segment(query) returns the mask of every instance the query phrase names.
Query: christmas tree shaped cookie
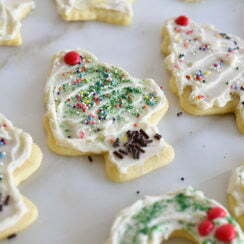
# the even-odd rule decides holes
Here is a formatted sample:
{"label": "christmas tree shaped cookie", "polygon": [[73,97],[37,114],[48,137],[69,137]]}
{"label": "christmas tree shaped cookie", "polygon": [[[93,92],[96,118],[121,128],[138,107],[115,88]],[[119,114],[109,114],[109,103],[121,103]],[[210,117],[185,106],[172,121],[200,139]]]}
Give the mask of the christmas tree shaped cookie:
{"label": "christmas tree shaped cookie", "polygon": [[228,190],[228,200],[229,206],[231,211],[238,221],[242,227],[243,229],[244,227],[244,165],[242,165],[237,168],[234,171],[230,179]]}
{"label": "christmas tree shaped cookie", "polygon": [[75,0],[71,1],[63,0],[56,0],[57,8],[58,6],[58,11],[64,20],[73,21],[83,21],[96,20],[110,23],[114,24],[125,25],[129,25],[131,21],[133,15],[132,6],[132,2],[135,0]]}
{"label": "christmas tree shaped cookie", "polygon": [[45,124],[48,134],[48,141],[50,148],[58,154],[74,156],[82,155],[99,154],[104,155],[107,175],[114,181],[122,182],[136,178],[157,168],[164,166],[172,160],[174,155],[172,147],[167,144],[158,132],[155,126],[166,111],[168,107],[168,102],[162,91],[156,83],[152,79],[143,80],[132,78],[128,73],[117,67],[104,64],[98,61],[96,57],[84,51],[78,50],[77,51],[61,52],[55,56],[50,76],[46,88],[46,93],[45,98],[47,110],[45,118]]}
{"label": "christmas tree shaped cookie", "polygon": [[131,206],[123,210],[116,219],[112,228],[108,244],[123,244],[146,243],[159,244],[170,238],[179,237],[191,240],[195,243],[204,244],[221,244],[225,243],[234,244],[239,244],[244,243],[244,235],[240,227],[227,210],[220,204],[214,200],[207,198],[201,191],[197,191],[190,187],[174,193],[171,193],[155,197],[147,197],[138,201]]}
{"label": "christmas tree shaped cookie", "polygon": [[13,237],[18,232],[24,229],[32,223],[37,217],[38,213],[34,204],[29,200],[21,195],[21,194],[17,187],[18,184],[27,178],[36,171],[40,164],[42,158],[42,154],[38,146],[34,144],[30,135],[17,128],[14,127],[11,122],[6,119],[1,113],[0,116],[0,240],[9,237]]}
{"label": "christmas tree shaped cookie", "polygon": [[167,56],[166,61],[167,67],[172,76],[170,83],[173,91],[179,96],[181,105],[185,111],[195,115],[207,115],[216,114],[235,113],[239,130],[244,134],[244,74],[243,70],[244,66],[244,48],[243,41],[237,37],[227,34],[217,30],[213,27],[208,25],[202,25],[194,22],[184,15],[180,17],[168,20],[163,30],[163,41],[162,48],[165,55]]}
{"label": "christmas tree shaped cookie", "polygon": [[1,0],[0,3],[0,45],[15,46],[21,45],[22,43],[21,32],[21,20],[25,18],[35,6],[33,1],[29,0],[14,0],[10,1],[6,0]]}

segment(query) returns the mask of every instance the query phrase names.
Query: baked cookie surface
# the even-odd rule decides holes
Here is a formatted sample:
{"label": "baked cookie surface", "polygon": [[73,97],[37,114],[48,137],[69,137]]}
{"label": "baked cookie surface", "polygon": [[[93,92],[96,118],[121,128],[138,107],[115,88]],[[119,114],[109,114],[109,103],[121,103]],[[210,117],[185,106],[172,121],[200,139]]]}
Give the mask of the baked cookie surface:
{"label": "baked cookie surface", "polygon": [[170,162],[174,157],[174,153],[172,147],[166,143],[158,132],[156,125],[168,109],[168,102],[163,92],[155,82],[150,79],[142,80],[131,77],[128,73],[117,67],[105,64],[98,61],[96,57],[87,52],[80,50],[66,52],[61,52],[54,57],[52,68],[46,88],[45,99],[47,110],[45,117],[45,127],[48,133],[48,143],[50,148],[55,152],[62,155],[73,156],[96,154],[103,154],[105,158],[106,172],[110,179],[121,182],[136,178],[155,169],[163,166]]}
{"label": "baked cookie surface", "polygon": [[71,0],[73,1],[65,0],[55,0],[59,13],[64,20],[73,21],[83,21],[96,20],[110,23],[114,24],[125,25],[129,25],[133,16],[132,3],[135,0]]}
{"label": "baked cookie surface", "polygon": [[14,127],[11,122],[6,119],[1,113],[0,115],[0,239],[3,239],[24,229],[32,223],[37,218],[38,214],[37,208],[35,206],[31,201],[21,195],[20,191],[18,190],[17,185],[34,173],[40,165],[42,158],[42,154],[38,146],[34,144],[30,135],[17,128]]}
{"label": "baked cookie surface", "polygon": [[228,199],[229,207],[231,211],[238,221],[244,230],[244,165],[241,165],[234,170],[230,179],[228,190]]}
{"label": "baked cookie surface", "polygon": [[18,46],[22,44],[21,31],[21,20],[23,20],[31,11],[35,6],[34,1],[28,0],[13,0],[9,1],[7,0],[4,0],[0,1],[0,45],[13,46]]}
{"label": "baked cookie surface", "polygon": [[244,133],[244,75],[243,71],[244,63],[244,42],[239,38],[222,32],[209,25],[202,25],[195,22],[185,16],[180,17],[168,20],[163,29],[163,36],[162,51],[167,56],[166,61],[167,67],[171,74],[170,84],[172,89],[179,97],[180,103],[184,110],[194,115],[207,115],[216,114],[235,113],[238,127],[240,132]]}
{"label": "baked cookie surface", "polygon": [[207,244],[236,243],[244,243],[244,235],[238,223],[234,220],[226,209],[220,204],[214,200],[207,198],[203,193],[189,187],[174,193],[169,193],[161,196],[151,197],[147,197],[138,201],[131,206],[121,211],[114,222],[109,239],[106,243],[111,244],[120,244],[124,243],[128,244],[141,243],[159,244],[171,238],[178,237],[188,239],[196,243]]}

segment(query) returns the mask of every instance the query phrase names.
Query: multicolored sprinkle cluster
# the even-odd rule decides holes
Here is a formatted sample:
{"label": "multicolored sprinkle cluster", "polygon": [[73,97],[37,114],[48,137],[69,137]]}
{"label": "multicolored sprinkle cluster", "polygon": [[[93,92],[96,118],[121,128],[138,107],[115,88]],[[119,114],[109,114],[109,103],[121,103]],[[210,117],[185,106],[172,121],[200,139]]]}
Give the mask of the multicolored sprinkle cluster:
{"label": "multicolored sprinkle cluster", "polygon": [[[64,121],[61,125],[65,133],[67,138],[86,138],[95,133],[104,130],[103,125],[108,122],[117,123],[125,123],[131,120],[141,118],[148,110],[158,104],[161,98],[150,88],[146,89],[142,81],[134,82],[125,72],[118,68],[113,66],[109,67],[95,62],[87,57],[77,57],[78,53],[72,52],[65,56],[64,60],[71,67],[68,71],[63,73],[58,77],[62,85],[58,86],[54,91],[54,95],[57,109],[61,102],[63,107],[63,112],[62,116]],[[74,134],[69,125],[68,119],[78,121],[81,129],[78,135]]]}
{"label": "multicolored sprinkle cluster", "polygon": [[[243,92],[244,84],[243,76],[238,80],[228,80],[229,76],[225,75],[225,71],[228,69],[232,69],[233,74],[239,71],[240,67],[237,65],[232,67],[232,62],[235,58],[235,55],[239,55],[241,48],[240,48],[238,39],[227,34],[213,30],[209,27],[203,27],[206,33],[204,33],[192,24],[190,20],[187,16],[180,16],[174,20],[174,25],[173,30],[178,37],[177,42],[179,53],[175,62],[172,66],[175,71],[187,71],[184,77],[186,80],[187,84],[194,84],[198,82],[206,85],[215,81],[219,75],[223,75],[223,79],[221,79],[224,85],[230,89],[230,93]],[[209,98],[207,93],[200,93],[194,97],[197,100],[204,100]],[[197,63],[196,67],[192,67]],[[218,45],[215,44],[219,41]],[[209,34],[209,37],[205,36]],[[203,63],[199,63],[203,60]]]}

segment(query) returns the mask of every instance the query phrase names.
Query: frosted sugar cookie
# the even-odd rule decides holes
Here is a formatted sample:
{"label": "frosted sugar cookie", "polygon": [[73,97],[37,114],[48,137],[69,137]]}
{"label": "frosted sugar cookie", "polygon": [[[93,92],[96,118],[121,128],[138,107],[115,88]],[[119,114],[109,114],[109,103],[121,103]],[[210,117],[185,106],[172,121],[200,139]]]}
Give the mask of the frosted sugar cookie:
{"label": "frosted sugar cookie", "polygon": [[185,111],[195,115],[207,115],[216,114],[235,113],[239,130],[244,134],[244,75],[243,71],[244,65],[244,48],[243,41],[237,37],[227,34],[217,30],[213,27],[208,25],[202,25],[194,22],[186,16],[180,16],[180,17],[168,20],[163,30],[163,42],[162,47],[163,53],[167,56],[166,61],[167,67],[172,76],[170,83],[172,89],[179,97],[181,105]]}
{"label": "frosted sugar cookie", "polygon": [[34,144],[30,135],[15,127],[0,113],[0,239],[6,238],[26,228],[37,218],[38,214],[36,207],[31,201],[21,195],[21,194],[17,187],[19,183],[26,179],[37,170],[41,162],[42,154],[38,146]]}
{"label": "frosted sugar cookie", "polygon": [[61,52],[54,57],[51,73],[47,83],[45,99],[47,110],[45,118],[45,127],[48,133],[48,144],[53,151],[61,155],[74,156],[96,154],[103,154],[105,159],[106,171],[110,179],[120,182],[131,180],[167,164],[173,159],[174,155],[172,147],[167,144],[159,133],[155,126],[168,109],[168,102],[163,92],[153,80],[149,79],[142,80],[131,77],[128,73],[118,67],[112,66],[99,62],[96,57],[86,52],[79,50],[67,52]]}
{"label": "frosted sugar cookie", "polygon": [[238,221],[242,227],[243,229],[244,227],[244,165],[242,165],[235,169],[230,179],[228,190],[228,198],[229,206],[231,211]]}
{"label": "frosted sugar cookie", "polygon": [[215,201],[204,196],[202,192],[190,187],[177,192],[155,197],[147,197],[138,201],[131,206],[123,210],[117,217],[112,228],[108,244],[132,244],[136,243],[151,244],[159,244],[171,238],[178,237],[185,238],[191,240],[195,243],[208,244],[220,244],[224,243],[239,244],[244,243],[244,235],[238,223],[234,220],[226,209],[222,205]]}
{"label": "frosted sugar cookie", "polygon": [[73,21],[83,21],[96,20],[110,23],[114,24],[125,25],[129,25],[133,16],[132,3],[135,0],[75,0],[71,1],[67,0],[56,0],[56,3],[59,13],[64,20]]}
{"label": "frosted sugar cookie", "polygon": [[0,45],[13,46],[17,46],[22,44],[21,31],[21,20],[25,18],[31,11],[35,6],[33,1],[29,0],[1,0],[0,3]]}

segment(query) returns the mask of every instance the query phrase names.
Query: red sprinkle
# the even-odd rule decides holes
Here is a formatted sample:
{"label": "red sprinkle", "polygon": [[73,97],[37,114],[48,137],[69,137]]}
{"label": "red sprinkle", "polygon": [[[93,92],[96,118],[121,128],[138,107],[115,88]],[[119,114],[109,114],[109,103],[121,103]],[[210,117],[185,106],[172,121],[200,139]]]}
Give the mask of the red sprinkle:
{"label": "red sprinkle", "polygon": [[207,214],[207,216],[209,220],[213,220],[217,218],[221,218],[226,217],[227,213],[226,212],[223,208],[217,207],[213,207],[215,208],[210,209]]}
{"label": "red sprinkle", "polygon": [[93,99],[97,106],[98,105],[100,104],[100,100],[98,96],[99,95],[95,95]]}
{"label": "red sprinkle", "polygon": [[176,27],[174,28],[175,32],[180,33],[182,32],[182,29],[178,27]]}
{"label": "red sprinkle", "polygon": [[220,241],[227,242],[231,241],[236,238],[236,232],[234,226],[230,224],[225,224],[221,226],[216,230],[215,235],[215,237]]}
{"label": "red sprinkle", "polygon": [[193,30],[190,30],[186,32],[187,35],[191,35],[193,32]]}
{"label": "red sprinkle", "polygon": [[203,80],[203,77],[198,75],[196,76],[196,80],[200,81]]}
{"label": "red sprinkle", "polygon": [[76,108],[80,109],[84,112],[86,112],[88,108],[86,105],[80,102],[79,101],[76,105]]}
{"label": "red sprinkle", "polygon": [[80,135],[79,135],[81,139],[85,138],[85,133],[84,132],[80,132]]}
{"label": "red sprinkle", "polygon": [[175,23],[178,25],[183,26],[187,26],[189,23],[189,18],[186,16],[182,16],[184,15],[180,16],[179,17],[175,19]]}
{"label": "red sprinkle", "polygon": [[81,58],[79,54],[80,53],[78,53],[74,51],[69,51],[71,52],[66,53],[64,57],[64,62],[69,65],[74,66],[72,65],[80,64],[81,62]]}
{"label": "red sprinkle", "polygon": [[203,222],[199,224],[198,229],[198,231],[201,236],[206,236],[211,233],[214,228],[214,224],[210,221],[208,220],[204,220]]}
{"label": "red sprinkle", "polygon": [[190,42],[184,42],[184,44],[183,44],[185,48],[188,48],[190,44],[188,43]]}
{"label": "red sprinkle", "polygon": [[199,95],[198,94],[197,99],[204,99],[206,97],[203,95]]}

